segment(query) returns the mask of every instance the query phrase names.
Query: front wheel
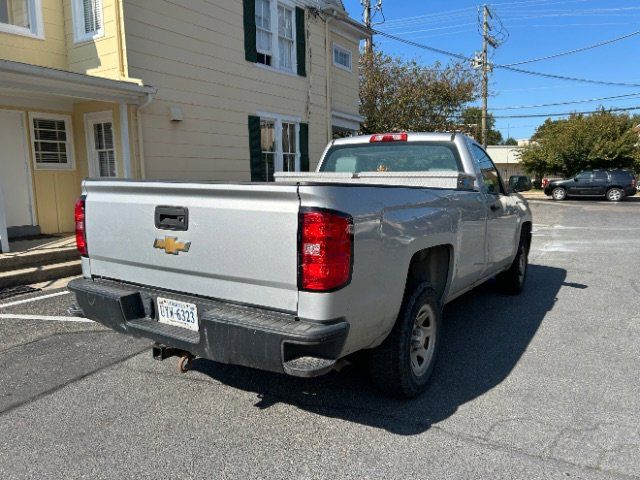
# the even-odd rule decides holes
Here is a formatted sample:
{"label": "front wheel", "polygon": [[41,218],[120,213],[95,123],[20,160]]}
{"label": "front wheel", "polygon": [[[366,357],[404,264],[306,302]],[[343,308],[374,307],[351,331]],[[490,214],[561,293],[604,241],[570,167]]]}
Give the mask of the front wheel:
{"label": "front wheel", "polygon": [[435,364],[439,342],[441,318],[441,307],[438,295],[427,283],[422,283],[407,295],[393,330],[382,344],[370,352],[369,361],[370,375],[374,384],[382,391],[394,396],[408,399],[417,396],[426,388]]}
{"label": "front wheel", "polygon": [[567,195],[566,189],[562,188],[559,187],[552,190],[552,199],[558,201],[562,201],[566,199]]}
{"label": "front wheel", "polygon": [[500,290],[509,295],[517,295],[523,292],[528,268],[528,252],[526,236],[523,231],[516,256],[509,270],[499,274],[497,277],[497,283]]}
{"label": "front wheel", "polygon": [[608,190],[606,195],[608,200],[614,202],[618,202],[622,200],[624,196],[624,192],[621,189],[617,188],[613,188],[609,190]]}

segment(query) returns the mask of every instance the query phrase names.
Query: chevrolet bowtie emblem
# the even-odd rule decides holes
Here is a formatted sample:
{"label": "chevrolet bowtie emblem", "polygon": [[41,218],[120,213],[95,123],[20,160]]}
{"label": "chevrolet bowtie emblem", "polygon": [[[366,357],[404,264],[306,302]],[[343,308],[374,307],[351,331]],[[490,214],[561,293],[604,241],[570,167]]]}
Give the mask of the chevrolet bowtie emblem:
{"label": "chevrolet bowtie emblem", "polygon": [[166,254],[179,255],[180,252],[188,252],[190,248],[191,242],[182,242],[177,239],[179,238],[166,236],[164,239],[157,238],[154,243],[154,248],[164,250]]}

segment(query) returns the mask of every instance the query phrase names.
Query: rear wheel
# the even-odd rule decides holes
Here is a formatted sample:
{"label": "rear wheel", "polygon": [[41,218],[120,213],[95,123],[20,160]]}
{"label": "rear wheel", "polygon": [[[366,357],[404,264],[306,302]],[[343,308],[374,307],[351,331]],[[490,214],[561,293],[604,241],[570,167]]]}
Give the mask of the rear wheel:
{"label": "rear wheel", "polygon": [[608,190],[606,196],[608,200],[613,202],[617,202],[621,201],[624,197],[624,193],[621,189],[617,188],[610,188],[612,189]]}
{"label": "rear wheel", "polygon": [[422,283],[415,288],[405,301],[392,332],[380,346],[371,351],[369,359],[370,375],[374,384],[382,391],[401,398],[414,398],[426,388],[434,367],[439,343],[441,316],[441,307],[438,295],[427,283]]}
{"label": "rear wheel", "polygon": [[553,200],[560,201],[567,199],[566,198],[567,194],[565,189],[560,187],[556,187],[558,188],[554,188],[552,192],[552,196]]}

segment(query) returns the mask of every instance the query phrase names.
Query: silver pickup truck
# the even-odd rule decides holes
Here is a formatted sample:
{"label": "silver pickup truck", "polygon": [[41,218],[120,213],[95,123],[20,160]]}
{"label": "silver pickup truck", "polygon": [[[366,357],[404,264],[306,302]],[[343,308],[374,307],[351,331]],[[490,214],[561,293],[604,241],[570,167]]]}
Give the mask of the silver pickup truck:
{"label": "silver pickup truck", "polygon": [[281,173],[275,183],[208,183],[92,180],[84,181],[83,195],[76,205],[77,242],[83,258],[83,278],[69,284],[79,303],[76,312],[120,332],[155,340],[154,356],[160,360],[178,354],[182,371],[188,369],[194,356],[308,378],[330,372],[344,356],[366,350],[373,382],[388,392],[403,397],[414,397],[426,386],[438,352],[442,306],[494,276],[505,293],[519,294],[525,281],[532,226],[531,214],[526,202],[518,193],[506,191],[497,169],[480,145],[464,135],[454,134],[398,133],[334,140],[327,148],[315,173]]}

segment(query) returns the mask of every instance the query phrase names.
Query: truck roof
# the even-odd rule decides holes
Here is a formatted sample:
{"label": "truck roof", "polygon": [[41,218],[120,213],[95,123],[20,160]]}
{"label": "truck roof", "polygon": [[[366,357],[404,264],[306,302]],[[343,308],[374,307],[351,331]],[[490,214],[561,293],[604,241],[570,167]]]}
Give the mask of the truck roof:
{"label": "truck roof", "polygon": [[[458,136],[467,137],[463,134],[454,132],[417,132],[415,133],[407,133],[407,142],[432,141],[451,141]],[[339,145],[362,144],[368,144],[371,140],[372,134],[364,135],[342,138],[333,140],[332,145],[339,146]]]}

